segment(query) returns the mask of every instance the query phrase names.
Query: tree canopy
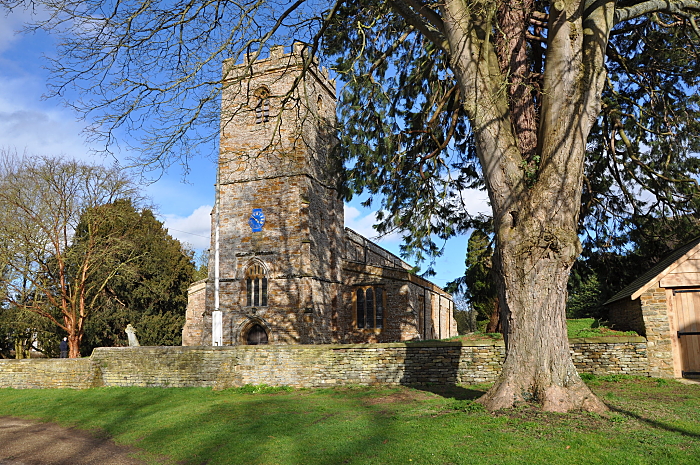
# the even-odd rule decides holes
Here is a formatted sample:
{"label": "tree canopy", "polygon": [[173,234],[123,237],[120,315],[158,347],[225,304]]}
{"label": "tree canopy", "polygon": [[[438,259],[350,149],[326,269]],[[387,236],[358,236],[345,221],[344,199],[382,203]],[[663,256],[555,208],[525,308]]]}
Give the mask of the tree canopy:
{"label": "tree canopy", "polygon": [[[341,92],[340,123],[344,156],[352,160],[347,175],[350,190],[377,193],[383,210],[391,214],[380,216],[379,232],[410,231],[406,236],[407,251],[439,251],[439,244],[432,241],[479,225],[482,218],[473,218],[464,208],[468,187],[484,188],[485,176],[477,155],[472,127],[460,98],[458,80],[443,50],[405,19],[393,2],[363,2],[364,8],[345,4],[327,38],[325,51],[336,60],[335,68],[346,82]],[[627,9],[617,10],[606,51],[606,75],[602,93],[601,112],[593,125],[587,142],[579,230],[587,248],[620,251],[629,245],[628,234],[644,218],[698,215],[697,202],[700,138],[698,38],[690,21],[657,13],[620,21]],[[525,107],[511,117],[516,133],[531,146],[519,162],[526,184],[534,184],[543,165],[535,128],[541,111],[543,76],[546,63],[549,5],[533,3],[529,18],[523,19],[525,55],[512,64],[506,87],[513,98],[523,99]],[[496,29],[492,37],[501,69],[507,69],[497,49],[504,39]]]}
{"label": "tree canopy", "polygon": [[30,159],[7,155],[3,158],[0,199],[3,215],[0,231],[1,257],[4,272],[1,280],[3,297],[0,312],[0,329],[12,341],[17,357],[26,353],[32,345],[50,355],[55,355],[59,339],[68,335],[71,358],[100,345],[126,345],[125,327],[129,323],[134,324],[143,343],[150,345],[179,345],[187,301],[187,287],[193,279],[195,269],[190,252],[168,234],[150,209],[137,207],[140,202],[135,184],[119,169],[47,157]]}

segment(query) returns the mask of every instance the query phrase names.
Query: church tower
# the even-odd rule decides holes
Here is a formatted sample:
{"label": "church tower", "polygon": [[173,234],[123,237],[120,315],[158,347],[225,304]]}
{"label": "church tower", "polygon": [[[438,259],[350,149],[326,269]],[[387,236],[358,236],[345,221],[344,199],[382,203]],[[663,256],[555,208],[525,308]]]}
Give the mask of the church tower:
{"label": "church tower", "polygon": [[224,62],[220,144],[215,205],[212,215],[212,236],[201,344],[212,345],[315,343],[332,342],[340,307],[343,234],[343,205],[335,188],[337,170],[330,153],[335,143],[335,82],[313,62],[304,72],[305,46],[296,42],[291,53],[285,54],[283,47],[273,47],[268,58],[236,64],[230,61]]}

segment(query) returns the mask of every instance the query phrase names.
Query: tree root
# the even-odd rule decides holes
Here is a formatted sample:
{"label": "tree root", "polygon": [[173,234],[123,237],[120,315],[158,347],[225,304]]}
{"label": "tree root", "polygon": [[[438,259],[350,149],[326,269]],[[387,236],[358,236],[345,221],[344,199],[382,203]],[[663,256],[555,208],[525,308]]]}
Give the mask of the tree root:
{"label": "tree root", "polygon": [[608,411],[608,407],[593,394],[582,380],[565,387],[553,384],[546,387],[523,386],[510,380],[502,380],[495,385],[483,396],[476,401],[483,405],[488,410],[492,411],[514,407],[522,403],[539,403],[544,411],[563,413],[580,410],[598,413],[604,413]]}

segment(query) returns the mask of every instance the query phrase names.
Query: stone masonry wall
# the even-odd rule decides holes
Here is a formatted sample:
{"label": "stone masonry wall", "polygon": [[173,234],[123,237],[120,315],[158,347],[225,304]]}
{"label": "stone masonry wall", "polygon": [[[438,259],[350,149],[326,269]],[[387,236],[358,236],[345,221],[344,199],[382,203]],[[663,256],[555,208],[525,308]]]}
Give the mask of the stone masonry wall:
{"label": "stone masonry wall", "polygon": [[672,346],[667,302],[666,289],[658,287],[650,288],[640,296],[641,310],[645,326],[645,335],[647,339],[650,374],[655,377],[670,378],[674,377]]}
{"label": "stone masonry wall", "polygon": [[[95,386],[211,387],[217,389],[253,384],[286,385],[298,387],[323,387],[353,384],[470,384],[495,381],[506,351],[502,341],[472,343],[429,341],[413,343],[334,345],[291,345],[212,347],[151,347],[97,348],[91,358],[72,360],[59,359],[37,360],[0,360],[0,387],[29,388],[87,388]],[[579,372],[599,374],[622,374],[649,375],[645,340],[641,337],[571,340],[571,352]]]}
{"label": "stone masonry wall", "polygon": [[101,379],[98,367],[91,358],[82,358],[78,359],[32,359],[10,360],[0,360],[0,388],[14,388],[18,389],[37,388],[61,388],[84,389],[101,385]]}
{"label": "stone masonry wall", "polygon": [[206,280],[200,280],[190,285],[188,289],[188,302],[186,312],[186,322],[183,328],[182,335],[182,344],[186,346],[197,346],[202,344],[202,331],[204,324],[203,318],[206,310],[205,303]]}
{"label": "stone masonry wall", "polygon": [[611,328],[622,331],[634,331],[643,336],[646,336],[646,331],[645,324],[641,309],[641,304],[639,299],[632,300],[631,298],[625,298],[608,305],[607,309],[608,313],[607,320]]}
{"label": "stone masonry wall", "polygon": [[573,338],[569,340],[571,356],[579,373],[589,373],[597,375],[620,374],[643,375],[650,375],[650,369],[647,350],[647,341],[642,337],[629,337],[611,338],[602,337],[598,338]]}
{"label": "stone masonry wall", "polygon": [[99,368],[100,384],[107,386],[173,387],[214,387],[221,367],[225,365],[230,366],[229,360],[236,359],[236,353],[229,348],[219,347],[124,347],[120,348],[96,348],[90,358]]}

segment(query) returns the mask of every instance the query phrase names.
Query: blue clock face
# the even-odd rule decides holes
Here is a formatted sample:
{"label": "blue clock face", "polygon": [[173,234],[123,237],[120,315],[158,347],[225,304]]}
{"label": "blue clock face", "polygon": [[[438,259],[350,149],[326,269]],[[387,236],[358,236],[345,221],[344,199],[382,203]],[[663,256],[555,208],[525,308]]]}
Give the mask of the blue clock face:
{"label": "blue clock face", "polygon": [[254,208],[250,217],[248,223],[252,230],[252,232],[261,232],[263,227],[265,223],[265,217],[262,209],[258,208]]}

